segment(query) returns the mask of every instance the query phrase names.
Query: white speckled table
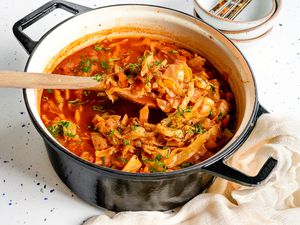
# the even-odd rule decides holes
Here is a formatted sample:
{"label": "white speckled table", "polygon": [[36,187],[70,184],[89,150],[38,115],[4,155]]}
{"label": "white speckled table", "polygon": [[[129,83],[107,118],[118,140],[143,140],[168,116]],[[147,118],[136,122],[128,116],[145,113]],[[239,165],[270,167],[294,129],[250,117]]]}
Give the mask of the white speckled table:
{"label": "white speckled table", "polygon": [[[0,207],[1,223],[6,225],[13,224],[57,224],[74,225],[81,224],[86,218],[103,212],[103,210],[89,205],[72,194],[56,175],[50,164],[41,138],[32,125],[25,107],[21,90],[9,89],[0,89]],[[300,31],[297,27],[300,23],[300,2],[295,0],[284,1],[283,9],[271,33],[264,42],[250,48],[242,50],[251,65],[255,75],[261,104],[271,112],[279,112],[300,118]],[[23,70],[28,56],[13,35],[12,27],[15,22],[49,0],[1,0],[0,15],[0,70]],[[73,2],[93,7],[112,4],[134,2],[155,4],[177,9],[192,14],[193,10],[192,0],[139,0],[134,1],[118,0],[92,0],[88,1],[82,0],[73,0]],[[29,34],[35,38],[69,15],[61,10],[56,10],[44,20],[29,29]]]}

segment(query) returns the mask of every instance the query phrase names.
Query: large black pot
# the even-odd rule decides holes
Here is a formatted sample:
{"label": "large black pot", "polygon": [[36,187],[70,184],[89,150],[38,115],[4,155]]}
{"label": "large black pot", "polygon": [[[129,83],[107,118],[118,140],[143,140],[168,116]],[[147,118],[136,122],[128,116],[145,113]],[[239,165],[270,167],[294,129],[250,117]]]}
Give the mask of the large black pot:
{"label": "large black pot", "polygon": [[[206,189],[211,183],[216,175],[241,184],[252,186],[257,185],[266,179],[276,165],[277,161],[271,157],[266,162],[256,176],[251,177],[226,165],[225,161],[246,139],[253,127],[258,117],[265,110],[258,104],[255,82],[250,67],[241,53],[230,41],[215,29],[191,16],[174,10],[154,6],[138,5],[119,5],[93,9],[63,1],[51,1],[28,15],[16,23],[13,28],[14,34],[30,55],[25,71],[36,72],[42,72],[53,66],[52,58],[56,58],[56,62],[74,49],[74,41],[81,37],[81,41],[76,41],[80,46],[84,45],[86,40],[96,38],[93,36],[83,37],[89,34],[98,31],[102,34],[115,36],[132,34],[133,30],[140,35],[158,35],[162,38],[175,40],[194,50],[199,52],[218,68],[222,72],[229,74],[229,83],[235,95],[237,104],[237,128],[234,136],[230,142],[214,156],[196,165],[173,172],[144,174],[122,172],[98,166],[83,160],[73,154],[63,147],[52,137],[43,124],[39,116],[39,91],[31,89],[24,90],[24,97],[27,108],[34,125],[45,141],[49,157],[55,170],[64,183],[78,196],[89,203],[117,211],[126,210],[166,210],[174,208],[183,204]],[[28,36],[24,34],[23,30],[56,8],[62,8],[77,15],[63,22],[52,29],[37,42],[32,41]]]}

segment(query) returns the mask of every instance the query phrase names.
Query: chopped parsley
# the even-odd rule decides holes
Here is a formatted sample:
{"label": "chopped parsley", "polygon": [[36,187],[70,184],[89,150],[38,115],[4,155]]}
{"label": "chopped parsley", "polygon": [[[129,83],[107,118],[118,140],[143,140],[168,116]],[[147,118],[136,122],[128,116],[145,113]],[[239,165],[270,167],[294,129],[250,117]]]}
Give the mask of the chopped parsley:
{"label": "chopped parsley", "polygon": [[122,157],[121,157],[118,159],[124,163],[127,163],[128,161],[126,158]]}
{"label": "chopped parsley", "polygon": [[102,68],[107,69],[109,68],[108,64],[106,62],[102,61],[101,60],[100,64]]}
{"label": "chopped parsley", "polygon": [[185,113],[191,112],[191,107],[188,106],[186,109],[181,109],[179,105],[177,108],[177,111],[175,113],[176,116],[184,116]]}
{"label": "chopped parsley", "polygon": [[[163,172],[165,172],[167,168],[165,164],[163,162],[155,160],[154,166],[155,166],[156,171]],[[161,171],[157,169],[160,167],[163,169]]]}
{"label": "chopped parsley", "polygon": [[130,63],[129,65],[129,69],[131,73],[135,73],[138,66],[138,64],[134,63]]}
{"label": "chopped parsley", "polygon": [[194,126],[192,130],[193,133],[198,134],[202,134],[206,132],[207,131],[203,128],[202,128],[201,124],[198,124],[194,125]]}
{"label": "chopped parsley", "polygon": [[114,135],[115,131],[116,130],[110,130],[109,132],[109,136],[112,137]]}
{"label": "chopped parsley", "polygon": [[118,127],[117,129],[120,134],[122,135],[123,133],[122,128]]}
{"label": "chopped parsley", "polygon": [[68,103],[73,104],[75,104],[79,102],[81,100],[78,99],[74,99],[76,100],[69,100]]}
{"label": "chopped parsley", "polygon": [[89,97],[90,91],[86,90],[85,90],[83,91],[83,95],[87,97],[88,95]]}
{"label": "chopped parsley", "polygon": [[223,117],[223,115],[221,111],[218,116],[218,121],[220,121]]}
{"label": "chopped parsley", "polygon": [[126,146],[130,145],[130,141],[125,139],[124,138],[123,142],[125,146]]}
{"label": "chopped parsley", "polygon": [[155,160],[161,161],[159,160],[161,160],[163,156],[161,154],[157,154],[159,155],[156,155]]}
{"label": "chopped parsley", "polygon": [[56,125],[51,125],[53,126],[49,126],[48,129],[52,136],[56,138],[61,135],[62,135],[62,130],[60,126]]}
{"label": "chopped parsley", "polygon": [[151,76],[147,75],[146,80],[146,85],[149,86],[150,86],[151,82],[150,84],[150,77]]}
{"label": "chopped parsley", "polygon": [[100,51],[104,49],[103,47],[97,44],[97,46],[96,44],[94,48],[96,51]]}
{"label": "chopped parsley", "polygon": [[135,124],[131,126],[131,130],[134,131],[136,130],[139,125]]}
{"label": "chopped parsley", "polygon": [[171,149],[168,147],[164,147],[166,150],[167,151],[166,158],[170,158]]}
{"label": "chopped parsley", "polygon": [[178,51],[176,50],[172,50],[167,53],[171,54],[178,54]]}
{"label": "chopped parsley", "polygon": [[164,163],[160,161],[162,159],[162,155],[158,154],[160,155],[155,155],[157,156],[153,159],[143,159],[143,162],[147,163],[149,167],[150,172],[165,172],[167,168],[167,167]]}
{"label": "chopped parsley", "polygon": [[158,60],[153,63],[155,66],[158,66],[162,64],[162,61],[160,60]]}
{"label": "chopped parsley", "polygon": [[119,58],[110,58],[108,61],[110,62],[119,61],[121,59]]}
{"label": "chopped parsley", "polygon": [[97,44],[98,45],[95,45],[94,49],[97,51],[109,51],[110,49],[111,48],[106,48],[101,45]]}
{"label": "chopped parsley", "polygon": [[75,136],[75,134],[73,134],[70,132],[71,124],[69,121],[60,121],[58,122],[57,123],[57,124],[67,129],[65,130],[63,130],[64,135],[68,136],[69,137],[74,138]]}
{"label": "chopped parsley", "polygon": [[104,106],[94,105],[93,104],[92,108],[94,111],[103,112],[105,111],[105,107]]}
{"label": "chopped parsley", "polygon": [[105,73],[102,73],[102,75],[96,74],[93,76],[93,79],[99,82],[101,82],[105,79],[106,75]]}
{"label": "chopped parsley", "polygon": [[[64,134],[66,136],[73,138],[75,137],[75,134],[73,134],[70,132],[71,124],[69,121],[62,121],[64,120],[57,122],[56,124],[48,127],[48,129],[52,136],[56,138],[60,135]],[[67,129],[62,129],[65,128]]]}
{"label": "chopped parsley", "polygon": [[147,68],[150,69],[151,67],[151,65],[147,62],[146,61],[147,65]]}
{"label": "chopped parsley", "polygon": [[79,99],[74,99],[76,100],[69,100],[68,103],[76,106],[85,104],[90,101],[88,100],[82,102],[81,103]]}
{"label": "chopped parsley", "polygon": [[172,127],[173,124],[172,121],[169,121],[167,125],[167,127]]}
{"label": "chopped parsley", "polygon": [[139,56],[138,55],[137,60],[142,61],[143,61],[148,57],[144,55],[143,56]]}
{"label": "chopped parsley", "polygon": [[209,116],[212,116],[213,110],[212,112],[212,108],[209,112]]}
{"label": "chopped parsley", "polygon": [[92,65],[92,60],[87,58],[87,59],[84,60],[83,58],[82,61],[80,63],[82,72],[90,72]]}
{"label": "chopped parsley", "polygon": [[47,93],[50,94],[54,93],[53,92],[53,90],[51,89],[47,89]]}

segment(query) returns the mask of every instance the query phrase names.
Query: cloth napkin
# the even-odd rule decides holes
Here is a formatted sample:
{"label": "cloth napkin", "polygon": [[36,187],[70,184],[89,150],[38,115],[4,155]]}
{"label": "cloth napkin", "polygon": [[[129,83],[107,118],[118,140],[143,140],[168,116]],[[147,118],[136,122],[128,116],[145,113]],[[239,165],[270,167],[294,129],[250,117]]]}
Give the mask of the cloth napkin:
{"label": "cloth napkin", "polygon": [[255,175],[269,156],[271,155],[278,160],[277,166],[269,177],[266,182],[256,187],[246,187],[218,178],[206,192],[197,196],[183,206],[171,212],[141,211],[143,212],[123,212],[115,214],[108,213],[99,216],[95,216],[87,220],[83,225],[175,225],[179,224],[184,225],[239,225],[243,224],[248,225],[254,225],[258,224],[271,225],[281,224],[288,225],[295,225],[300,224],[300,180],[300,121],[284,116],[269,114],[265,114],[259,118],[252,133],[243,145],[229,160],[228,164],[242,171],[247,174]]}

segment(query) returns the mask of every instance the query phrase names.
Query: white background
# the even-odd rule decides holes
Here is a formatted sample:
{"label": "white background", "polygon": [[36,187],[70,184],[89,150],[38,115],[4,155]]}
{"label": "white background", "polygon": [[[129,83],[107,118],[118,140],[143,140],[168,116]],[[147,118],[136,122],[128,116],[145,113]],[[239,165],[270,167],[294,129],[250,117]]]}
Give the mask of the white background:
{"label": "white background", "polygon": [[[15,224],[55,224],[76,225],[91,216],[103,213],[103,209],[96,208],[87,204],[76,197],[70,191],[60,180],[55,173],[50,164],[41,138],[34,128],[26,111],[21,90],[11,89],[0,89],[0,223],[4,225]],[[296,0],[284,1],[283,9],[274,26],[273,30],[266,40],[250,48],[242,50],[250,64],[254,72],[258,88],[259,100],[263,106],[271,112],[282,113],[300,118],[300,2]],[[25,66],[28,56],[13,35],[12,27],[15,22],[43,4],[48,0],[1,0],[0,9],[0,70],[23,70]],[[160,5],[177,9],[192,14],[193,10],[193,2],[189,0],[142,0],[138,1],[114,0],[91,0],[87,1],[81,0],[73,0],[73,2],[85,5],[93,8],[105,5],[121,3],[146,3]],[[29,28],[27,32],[32,37],[37,39],[52,26],[67,16],[72,15],[57,9],[45,19]]]}

